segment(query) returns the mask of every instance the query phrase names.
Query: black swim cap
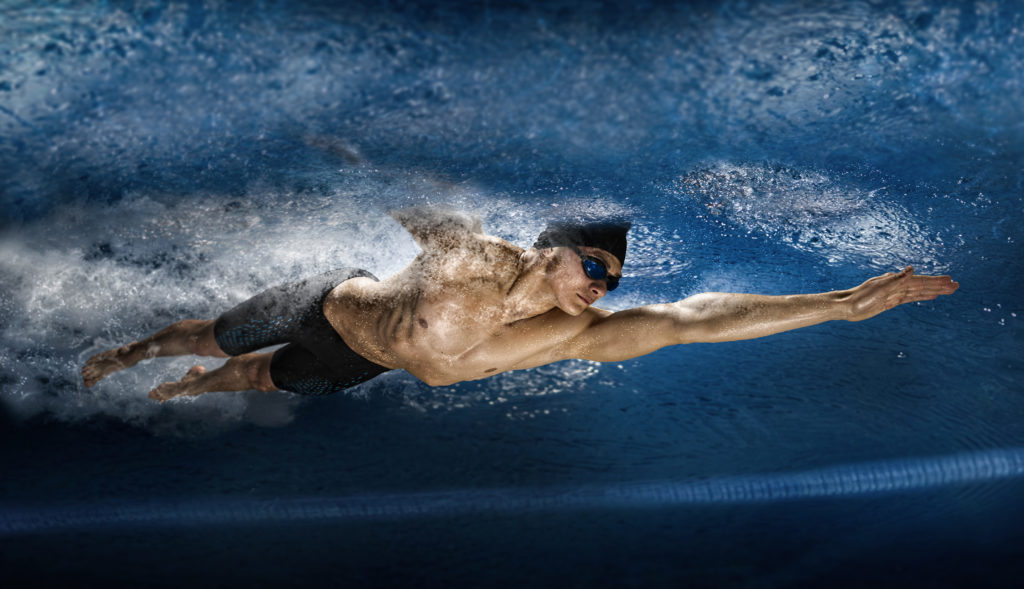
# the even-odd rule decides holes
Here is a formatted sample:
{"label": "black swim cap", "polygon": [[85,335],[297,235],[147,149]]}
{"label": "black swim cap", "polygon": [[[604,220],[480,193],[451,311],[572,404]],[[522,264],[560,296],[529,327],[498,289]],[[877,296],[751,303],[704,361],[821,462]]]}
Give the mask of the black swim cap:
{"label": "black swim cap", "polygon": [[538,237],[533,247],[538,249],[551,248],[561,246],[573,247],[584,246],[602,249],[612,254],[624,265],[626,250],[626,233],[632,225],[627,221],[607,221],[592,223],[578,224],[563,222],[557,222],[549,224]]}

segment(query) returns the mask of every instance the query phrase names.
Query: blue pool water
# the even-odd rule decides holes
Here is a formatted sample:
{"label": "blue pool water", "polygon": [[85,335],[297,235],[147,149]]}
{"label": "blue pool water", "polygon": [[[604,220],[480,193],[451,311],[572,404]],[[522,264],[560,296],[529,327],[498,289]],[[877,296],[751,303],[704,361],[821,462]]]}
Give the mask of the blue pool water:
{"label": "blue pool water", "polygon": [[[1024,378],[1020,254],[1024,168],[1024,4],[1017,2],[532,3],[392,2],[1,2],[0,28],[0,582],[123,582],[156,586],[207,585],[595,586],[997,585],[1024,574]],[[246,391],[155,405],[145,395],[155,384],[182,376],[195,359],[154,359],[84,390],[76,374],[86,357],[187,317],[212,317],[263,288],[343,266],[360,266],[381,277],[401,269],[418,250],[385,211],[423,203],[474,211],[493,234],[527,246],[547,221],[596,211],[634,220],[623,286],[601,304],[617,310],[711,290],[779,294],[844,288],[910,263],[921,273],[951,274],[962,286],[953,297],[902,307],[863,323],[830,323],[761,340],[673,348],[618,365],[575,361],[434,389],[403,373],[388,373],[347,394],[317,399]]]}

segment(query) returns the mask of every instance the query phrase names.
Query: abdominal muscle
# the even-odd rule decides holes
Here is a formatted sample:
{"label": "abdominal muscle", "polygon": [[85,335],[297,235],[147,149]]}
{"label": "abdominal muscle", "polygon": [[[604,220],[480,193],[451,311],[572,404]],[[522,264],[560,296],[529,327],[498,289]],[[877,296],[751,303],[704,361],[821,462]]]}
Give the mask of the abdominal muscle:
{"label": "abdominal muscle", "polygon": [[531,336],[530,319],[506,326],[502,321],[501,307],[507,287],[499,276],[496,280],[492,275],[473,277],[466,264],[460,265],[460,276],[451,274],[438,281],[438,267],[429,270],[418,260],[398,274],[380,282],[367,278],[353,278],[336,287],[327,297],[324,307],[325,315],[346,343],[357,353],[371,361],[389,368],[406,370],[429,385],[436,386],[483,378],[505,371],[534,365],[530,360],[543,345],[543,341]]}

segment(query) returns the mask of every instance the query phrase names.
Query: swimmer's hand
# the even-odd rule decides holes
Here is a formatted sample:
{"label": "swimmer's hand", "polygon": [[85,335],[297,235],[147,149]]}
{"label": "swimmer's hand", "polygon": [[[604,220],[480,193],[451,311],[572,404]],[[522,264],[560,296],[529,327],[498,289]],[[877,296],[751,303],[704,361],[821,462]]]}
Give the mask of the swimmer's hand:
{"label": "swimmer's hand", "polygon": [[840,293],[840,300],[847,306],[846,319],[850,321],[862,321],[902,304],[934,299],[941,295],[949,295],[956,291],[960,285],[947,275],[939,276],[914,275],[913,266],[908,266],[899,273],[889,273],[869,279],[860,285]]}
{"label": "swimmer's hand", "polygon": [[735,341],[752,339],[835,320],[861,321],[904,303],[934,299],[954,292],[960,286],[948,276],[915,276],[911,266],[902,271],[872,278],[855,288],[814,294],[778,295],[708,292],[696,294],[674,303],[648,305],[613,313],[590,307],[578,316],[563,318],[568,330],[576,330],[577,334],[551,349],[550,353],[534,365],[562,359],[575,358],[604,362],[616,362],[644,355],[670,345]]}

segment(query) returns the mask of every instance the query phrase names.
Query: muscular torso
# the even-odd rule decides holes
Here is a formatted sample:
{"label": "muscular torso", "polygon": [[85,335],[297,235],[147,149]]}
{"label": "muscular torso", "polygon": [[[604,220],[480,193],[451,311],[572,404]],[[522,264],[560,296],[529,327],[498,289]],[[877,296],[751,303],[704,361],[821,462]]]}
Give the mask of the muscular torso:
{"label": "muscular torso", "polygon": [[443,251],[426,250],[401,272],[380,282],[365,278],[355,278],[342,283],[330,293],[323,307],[327,318],[352,349],[369,360],[387,367],[404,369],[432,386],[488,377],[499,372],[535,366],[556,360],[554,348],[584,327],[588,317],[572,317],[555,307],[533,317],[519,317],[509,309],[509,295],[520,278],[520,256],[523,250],[498,238],[477,234]]}

